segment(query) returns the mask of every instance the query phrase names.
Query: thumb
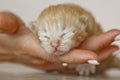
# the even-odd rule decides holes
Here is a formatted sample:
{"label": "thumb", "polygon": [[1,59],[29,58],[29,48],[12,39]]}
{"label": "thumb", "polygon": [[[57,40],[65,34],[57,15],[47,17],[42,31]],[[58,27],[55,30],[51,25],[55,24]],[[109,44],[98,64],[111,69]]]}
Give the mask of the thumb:
{"label": "thumb", "polygon": [[20,26],[24,24],[21,19],[14,14],[13,13],[4,11],[5,12],[0,12],[0,32],[4,32],[8,33],[12,34],[10,33],[15,33],[18,29]]}

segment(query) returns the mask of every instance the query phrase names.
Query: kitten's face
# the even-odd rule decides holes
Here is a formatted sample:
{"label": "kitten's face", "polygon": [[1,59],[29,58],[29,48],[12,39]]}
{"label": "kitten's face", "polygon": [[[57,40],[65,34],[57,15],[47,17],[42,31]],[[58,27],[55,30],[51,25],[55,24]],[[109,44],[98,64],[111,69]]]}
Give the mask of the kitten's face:
{"label": "kitten's face", "polygon": [[56,20],[48,18],[49,19],[41,21],[41,23],[39,23],[35,26],[37,26],[37,35],[40,41],[40,44],[43,49],[49,54],[56,55],[62,55],[67,52],[71,50],[69,49],[71,49],[79,45],[82,40],[84,39],[84,34],[80,31],[82,30],[77,30],[80,28],[77,28],[77,25],[70,23],[71,24],[63,22],[64,21],[59,19],[57,20]]}
{"label": "kitten's face", "polygon": [[43,49],[44,47],[44,50],[48,52],[49,54],[60,55],[61,55],[68,51],[72,48],[76,46],[77,46],[78,42],[77,42],[73,39],[75,35],[74,30],[75,29],[71,29],[67,27],[64,29],[62,29],[60,25],[57,25],[57,27],[55,31],[53,27],[51,31],[48,26],[46,26],[44,31],[40,31],[39,29],[38,34],[39,40],[41,41],[41,45]]}
{"label": "kitten's face", "polygon": [[40,41],[40,44],[43,49],[49,54],[56,55],[62,55],[67,52],[71,49],[77,46],[82,42],[80,41],[83,41],[86,36],[85,27],[85,21],[88,19],[84,16],[81,16],[79,12],[80,11],[73,8],[71,11],[71,7],[68,7],[64,8],[60,6],[56,7],[53,6],[53,7],[46,9],[43,11],[37,21],[32,24],[34,24],[33,27],[34,31],[37,35]]}
{"label": "kitten's face", "polygon": [[38,34],[39,40],[41,41],[41,45],[44,50],[48,52],[47,53],[55,55],[61,55],[68,51],[72,48],[78,45],[78,42],[77,42],[73,39],[76,34],[75,33],[75,29],[73,29],[69,27],[67,27],[63,28],[63,27],[59,21],[58,23],[54,25],[54,28],[53,25],[48,25],[48,23],[45,23],[44,29],[41,31],[41,29],[39,29]]}

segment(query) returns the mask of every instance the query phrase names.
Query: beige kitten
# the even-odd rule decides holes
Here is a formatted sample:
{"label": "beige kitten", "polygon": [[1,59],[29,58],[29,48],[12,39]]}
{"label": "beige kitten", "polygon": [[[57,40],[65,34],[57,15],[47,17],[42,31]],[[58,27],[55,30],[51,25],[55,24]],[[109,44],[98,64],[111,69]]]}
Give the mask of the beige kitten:
{"label": "beige kitten", "polygon": [[[99,25],[95,20],[91,13],[87,11],[79,6],[74,4],[61,4],[57,5],[54,5],[49,7],[45,9],[44,9],[40,15],[37,20],[31,23],[31,29],[38,37],[39,38],[41,47],[50,55],[57,56],[63,55],[71,49],[76,47],[86,38],[95,35],[100,34],[102,31],[101,27]],[[96,66],[91,64],[79,64],[81,65],[76,65],[76,69],[79,73],[81,75],[88,75],[92,73],[94,74],[96,70]],[[93,64],[96,63],[93,59]]]}
{"label": "beige kitten", "polygon": [[102,30],[96,22],[91,14],[87,11],[86,11],[82,8],[76,5],[72,4],[63,4],[59,5],[51,6],[45,9],[41,14],[36,21],[32,23],[32,30],[34,30],[34,31],[39,38],[40,42],[40,44],[45,51],[50,54],[55,55],[63,55],[64,53],[77,46],[87,37],[98,34],[102,32]]}

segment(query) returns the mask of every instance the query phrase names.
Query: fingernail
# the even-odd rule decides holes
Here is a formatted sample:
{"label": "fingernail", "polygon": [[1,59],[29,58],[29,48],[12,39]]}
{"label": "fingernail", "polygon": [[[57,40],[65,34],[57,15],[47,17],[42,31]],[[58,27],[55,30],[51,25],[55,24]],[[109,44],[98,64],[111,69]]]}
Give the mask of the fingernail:
{"label": "fingernail", "polygon": [[116,56],[117,55],[118,57],[118,53],[120,57],[120,41],[118,42],[119,41],[115,41],[111,44],[117,46],[119,48],[111,54],[114,56]]}
{"label": "fingernail", "polygon": [[90,64],[97,65],[101,64],[96,60],[88,60],[89,65]]}
{"label": "fingernail", "polygon": [[113,56],[119,57],[120,59],[120,49],[118,50],[114,52],[113,51]]}
{"label": "fingernail", "polygon": [[116,41],[120,40],[120,34],[116,36],[114,40]]}
{"label": "fingernail", "polygon": [[62,63],[63,68],[64,67],[67,67],[68,65],[68,63]]}
{"label": "fingernail", "polygon": [[114,51],[112,55],[118,57],[120,57],[120,34],[116,36],[114,40],[116,40],[110,45],[114,45],[118,47],[118,51],[117,49],[115,52]]}
{"label": "fingernail", "polygon": [[111,45],[115,45],[116,46],[120,49],[120,34],[118,35],[114,38],[114,40],[111,44]]}
{"label": "fingernail", "polygon": [[118,41],[111,42],[113,43],[110,45],[114,45],[117,46],[120,50],[120,40]]}

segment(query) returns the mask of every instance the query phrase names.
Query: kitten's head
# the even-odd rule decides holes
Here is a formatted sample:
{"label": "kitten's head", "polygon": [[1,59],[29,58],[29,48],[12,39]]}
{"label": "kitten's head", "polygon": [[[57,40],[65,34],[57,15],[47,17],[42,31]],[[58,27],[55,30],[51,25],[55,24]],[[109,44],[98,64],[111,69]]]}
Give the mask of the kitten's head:
{"label": "kitten's head", "polygon": [[70,13],[67,14],[63,13],[49,11],[46,14],[45,10],[43,15],[43,12],[40,17],[39,16],[38,20],[32,23],[32,27],[34,30],[34,31],[37,35],[40,41],[40,44],[43,49],[49,54],[56,55],[62,55],[67,52],[71,49],[78,46],[83,40],[86,36],[85,29],[85,25],[86,17],[82,15],[83,16],[79,16],[79,19],[77,15],[75,16],[74,14],[74,16]]}

